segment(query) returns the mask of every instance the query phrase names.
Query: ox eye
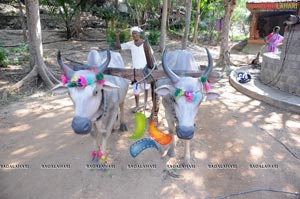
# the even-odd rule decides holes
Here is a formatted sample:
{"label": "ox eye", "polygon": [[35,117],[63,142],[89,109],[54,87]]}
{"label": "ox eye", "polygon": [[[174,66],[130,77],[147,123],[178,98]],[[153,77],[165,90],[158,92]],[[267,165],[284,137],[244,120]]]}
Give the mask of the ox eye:
{"label": "ox eye", "polygon": [[95,97],[98,93],[98,90],[94,90],[93,94]]}
{"label": "ox eye", "polygon": [[172,98],[173,103],[176,104],[177,104],[177,102],[175,98]]}

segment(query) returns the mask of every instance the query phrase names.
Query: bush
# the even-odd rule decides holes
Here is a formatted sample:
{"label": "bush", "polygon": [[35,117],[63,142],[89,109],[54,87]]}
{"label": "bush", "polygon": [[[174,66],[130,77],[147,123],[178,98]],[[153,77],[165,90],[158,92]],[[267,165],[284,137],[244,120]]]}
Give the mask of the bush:
{"label": "bush", "polygon": [[[108,31],[107,34],[106,40],[108,43],[110,47],[111,48],[116,48],[116,40],[115,31]],[[129,29],[128,31],[122,31],[120,34],[120,43],[123,43],[129,40],[131,36],[130,33]]]}
{"label": "bush", "polygon": [[151,45],[155,45],[159,44],[160,38],[160,31],[154,30],[150,30],[148,37],[148,40]]}
{"label": "bush", "polygon": [[9,63],[8,54],[7,50],[3,48],[0,48],[0,67],[7,67]]}
{"label": "bush", "polygon": [[149,19],[147,22],[147,29],[159,29],[160,27],[160,23],[159,19]]}
{"label": "bush", "polygon": [[18,47],[11,48],[10,51],[10,52],[17,53],[25,53],[29,52],[29,48],[28,44],[24,43],[20,43]]}

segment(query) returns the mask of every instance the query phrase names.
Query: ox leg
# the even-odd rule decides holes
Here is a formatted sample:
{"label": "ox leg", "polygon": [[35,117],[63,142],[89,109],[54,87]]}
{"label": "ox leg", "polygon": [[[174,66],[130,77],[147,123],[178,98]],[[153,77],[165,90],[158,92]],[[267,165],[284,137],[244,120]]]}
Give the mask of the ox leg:
{"label": "ox leg", "polygon": [[115,122],[116,122],[116,118],[118,113],[116,112],[119,110],[112,110],[112,109],[108,111],[111,113],[110,117],[104,117],[100,122],[96,123],[99,133],[101,136],[101,152],[105,155],[106,155],[107,141],[109,137],[110,136]]}
{"label": "ox leg", "polygon": [[[94,151],[95,153],[99,151],[100,149],[100,139],[99,132],[95,123],[93,125],[93,130],[91,132],[91,136],[93,139],[94,147]],[[98,160],[96,155],[94,156],[92,156],[92,160],[91,160],[92,162],[96,162],[97,164]]]}
{"label": "ox leg", "polygon": [[163,98],[162,102],[164,107],[165,107],[165,115],[168,125],[168,129],[169,133],[172,137],[172,140],[170,144],[170,148],[168,150],[167,155],[171,157],[175,157],[176,138],[175,133],[175,118],[173,114],[174,111],[173,110],[172,106],[170,106],[172,103],[170,98]]}
{"label": "ox leg", "polygon": [[186,140],[185,142],[184,155],[184,163],[186,164],[190,164],[190,156],[191,158],[190,153],[190,140]]}
{"label": "ox leg", "polygon": [[151,89],[152,105],[153,103],[151,114],[149,120],[150,122],[152,119],[156,119],[156,126],[158,126],[158,116],[159,108],[160,100],[159,96],[155,93],[156,86],[156,82],[151,82]]}
{"label": "ox leg", "polygon": [[120,109],[120,126],[119,130],[123,132],[126,131],[128,131],[127,127],[125,123],[125,119],[124,108],[124,103],[125,102],[121,103],[119,107]]}

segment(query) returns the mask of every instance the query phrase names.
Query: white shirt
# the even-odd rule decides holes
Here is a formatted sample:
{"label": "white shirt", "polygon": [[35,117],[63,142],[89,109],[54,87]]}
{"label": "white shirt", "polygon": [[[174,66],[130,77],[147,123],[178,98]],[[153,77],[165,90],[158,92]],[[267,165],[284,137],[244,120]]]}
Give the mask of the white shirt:
{"label": "white shirt", "polygon": [[[131,51],[132,58],[133,68],[139,69],[144,68],[147,64],[146,58],[143,45],[144,45],[143,42],[140,46],[136,46],[134,43],[134,41],[131,41],[121,44],[121,49],[123,50],[128,49],[132,50]],[[152,49],[151,50],[152,52]]]}

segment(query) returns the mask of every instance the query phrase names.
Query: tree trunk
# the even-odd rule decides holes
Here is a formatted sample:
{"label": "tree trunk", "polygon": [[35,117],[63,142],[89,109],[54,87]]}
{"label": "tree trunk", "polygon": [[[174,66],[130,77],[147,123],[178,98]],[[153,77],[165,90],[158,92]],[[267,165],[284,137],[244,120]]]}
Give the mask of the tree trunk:
{"label": "tree trunk", "polygon": [[36,81],[36,80],[38,76],[37,66],[35,66],[31,71],[31,72],[27,74],[24,78],[16,83],[12,86],[7,89],[8,92],[10,93],[15,91],[26,85],[29,85],[31,82]]}
{"label": "tree trunk", "polygon": [[225,15],[223,23],[223,28],[220,36],[221,40],[220,52],[219,59],[217,65],[217,66],[222,66],[224,71],[225,67],[231,64],[232,64],[230,60],[230,55],[228,42],[229,38],[230,23],[232,14],[236,5],[236,0],[224,0],[225,8]]}
{"label": "tree trunk", "polygon": [[191,14],[192,4],[192,0],[187,0],[186,5],[186,15],[185,26],[185,30],[184,35],[182,41],[182,49],[186,49],[189,35],[190,28]]}
{"label": "tree trunk", "polygon": [[116,11],[120,10],[119,9],[119,0],[115,0],[114,4],[115,6]]}
{"label": "tree trunk", "polygon": [[168,4],[168,0],[164,0],[163,3],[163,10],[162,15],[161,28],[160,43],[159,48],[160,46],[160,51],[161,51],[165,48],[166,32],[167,16]]}
{"label": "tree trunk", "polygon": [[27,29],[26,27],[25,18],[21,2],[22,1],[18,0],[18,4],[20,12],[20,19],[22,27],[23,33],[23,37],[25,44],[27,41],[27,36],[26,29]]}
{"label": "tree trunk", "polygon": [[137,1],[135,1],[135,9],[137,24],[137,26],[140,26],[141,25],[140,20],[139,16],[140,17],[139,9]]}
{"label": "tree trunk", "polygon": [[198,43],[198,28],[200,17],[200,12],[201,0],[198,0],[197,3],[197,11],[195,19],[194,33],[193,37],[193,41],[194,43]]}
{"label": "tree trunk", "polygon": [[67,40],[71,39],[72,35],[72,33],[70,25],[68,21],[65,21],[67,32]]}
{"label": "tree trunk", "polygon": [[[81,17],[81,10],[80,5],[77,9],[76,11],[75,9],[76,14],[75,12],[74,27],[74,31],[73,35],[75,38],[79,38],[80,36],[81,31],[82,33]],[[81,0],[77,0],[77,4],[80,4]]]}
{"label": "tree trunk", "polygon": [[32,27],[28,27],[30,34],[32,37],[33,46],[35,46],[36,56],[35,58],[38,71],[38,73],[41,77],[45,84],[48,88],[52,88],[54,85],[48,76],[46,66],[43,59],[43,53],[42,38],[40,21],[39,6],[39,1],[37,0],[33,0],[29,1],[26,1],[26,9],[28,10],[27,15],[27,20],[31,21],[30,25]]}
{"label": "tree trunk", "polygon": [[166,27],[166,31],[167,30],[169,29],[169,25],[170,11],[172,14],[171,1],[171,0],[168,0],[167,11]]}

